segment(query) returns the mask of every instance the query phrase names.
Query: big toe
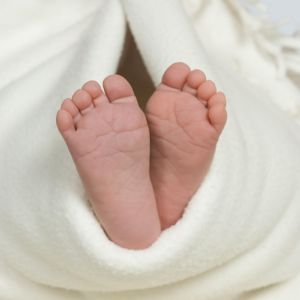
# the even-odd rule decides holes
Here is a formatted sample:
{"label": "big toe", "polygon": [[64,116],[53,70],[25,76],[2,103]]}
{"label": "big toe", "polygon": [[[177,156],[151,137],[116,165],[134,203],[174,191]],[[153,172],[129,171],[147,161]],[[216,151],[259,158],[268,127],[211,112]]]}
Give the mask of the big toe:
{"label": "big toe", "polygon": [[106,94],[108,98],[111,102],[116,102],[120,103],[125,102],[135,102],[136,100],[133,89],[129,83],[125,78],[121,76],[116,74],[117,75],[112,75],[107,77],[103,82],[103,86]]}
{"label": "big toe", "polygon": [[180,62],[171,65],[165,72],[162,78],[162,83],[168,86],[169,87],[177,89],[182,89],[190,72],[190,69],[188,65],[184,63]]}

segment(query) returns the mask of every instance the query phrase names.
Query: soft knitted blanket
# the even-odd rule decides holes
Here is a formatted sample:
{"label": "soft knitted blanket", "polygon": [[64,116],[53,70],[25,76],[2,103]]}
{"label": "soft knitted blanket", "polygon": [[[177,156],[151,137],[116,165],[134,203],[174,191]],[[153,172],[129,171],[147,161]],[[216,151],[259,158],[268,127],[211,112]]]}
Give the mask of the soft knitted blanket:
{"label": "soft knitted blanket", "polygon": [[[7,300],[97,300],[145,300],[210,300],[281,300],[300,299],[300,138],[298,125],[300,108],[299,90],[296,84],[299,73],[299,40],[280,36],[263,22],[249,15],[236,0],[187,0],[183,3],[176,0],[109,0],[44,1],[40,0],[1,0],[0,16],[0,300]],[[104,77],[116,71],[125,39],[126,18],[153,81],[157,84],[165,68],[173,62],[183,61],[206,72],[227,95],[229,119],[218,145],[214,160],[206,179],[188,205],[182,218],[176,225],[164,231],[158,240],[148,249],[136,251],[121,248],[108,239],[94,216],[68,151],[55,126],[55,115],[60,103],[87,80],[94,79],[101,81]]]}

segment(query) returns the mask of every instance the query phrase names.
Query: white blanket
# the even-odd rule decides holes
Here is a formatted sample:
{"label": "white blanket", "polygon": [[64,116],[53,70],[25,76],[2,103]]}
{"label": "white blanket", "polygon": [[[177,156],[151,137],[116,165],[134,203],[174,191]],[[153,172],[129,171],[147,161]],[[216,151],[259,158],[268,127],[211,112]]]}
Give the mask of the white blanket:
{"label": "white blanket", "polygon": [[[78,0],[47,1],[37,0],[2,0],[0,14],[0,257],[0,299],[7,300],[84,300],[123,300],[127,299],[180,300],[184,299],[199,300],[219,299],[226,300],[282,300],[300,298],[300,178],[299,91],[287,75],[297,76],[299,70],[298,41],[267,34],[258,20],[249,16],[236,1],[206,0],[184,1],[187,14],[178,0],[126,0],[122,1]],[[124,249],[109,241],[92,213],[79,178],[63,141],[55,127],[55,115],[61,101],[89,79],[101,80],[107,75],[115,72],[121,55],[125,36],[127,18],[152,80],[157,84],[166,66],[180,60],[204,70],[227,95],[229,119],[221,138],[209,174],[188,206],[182,219],[174,226],[163,232],[159,239],[148,249],[137,251]]]}

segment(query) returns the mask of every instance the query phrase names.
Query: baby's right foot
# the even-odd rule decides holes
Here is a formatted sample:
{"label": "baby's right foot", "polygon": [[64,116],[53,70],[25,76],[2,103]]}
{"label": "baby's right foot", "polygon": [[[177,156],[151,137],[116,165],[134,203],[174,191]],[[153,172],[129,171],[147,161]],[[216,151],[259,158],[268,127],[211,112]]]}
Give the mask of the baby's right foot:
{"label": "baby's right foot", "polygon": [[204,73],[199,70],[191,71],[188,66],[182,63],[176,63],[169,67],[163,77],[162,82],[149,100],[146,109],[151,138],[151,177],[158,207],[162,228],[162,230],[174,224],[181,217],[185,207],[202,182],[210,166],[218,139],[226,122],[225,97],[223,93],[217,93],[214,83],[206,80]]}
{"label": "baby's right foot", "polygon": [[146,119],[138,104],[131,87],[125,79],[117,74],[107,78],[104,83],[105,95],[97,82],[93,81],[88,82],[69,99],[64,101],[57,115],[57,125],[68,147],[85,187],[94,211],[109,237],[116,243],[123,247],[137,249],[149,247],[158,237],[160,233],[160,224],[153,190],[149,174],[150,138]]}

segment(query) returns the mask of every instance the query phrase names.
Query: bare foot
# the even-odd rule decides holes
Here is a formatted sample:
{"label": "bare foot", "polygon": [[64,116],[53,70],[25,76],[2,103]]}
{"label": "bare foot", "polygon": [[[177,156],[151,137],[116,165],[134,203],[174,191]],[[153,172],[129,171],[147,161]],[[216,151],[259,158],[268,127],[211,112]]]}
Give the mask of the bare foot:
{"label": "bare foot", "polygon": [[185,207],[202,182],[210,166],[219,136],[226,122],[225,97],[223,93],[217,93],[215,85],[212,81],[207,81],[203,72],[199,70],[190,71],[189,67],[182,63],[177,63],[170,66],[165,73],[161,83],[148,102],[146,109],[151,138],[151,177],[159,212],[162,229],[167,228],[175,223],[182,215]]}
{"label": "bare foot", "polygon": [[105,95],[97,82],[89,81],[69,99],[64,101],[57,115],[57,126],[68,147],[85,187],[95,214],[110,238],[122,247],[139,249],[148,247],[157,239],[161,231],[154,194],[149,173],[150,142],[148,126],[144,114],[139,107],[131,87],[125,79],[118,75],[112,75],[105,79],[103,84]]}

